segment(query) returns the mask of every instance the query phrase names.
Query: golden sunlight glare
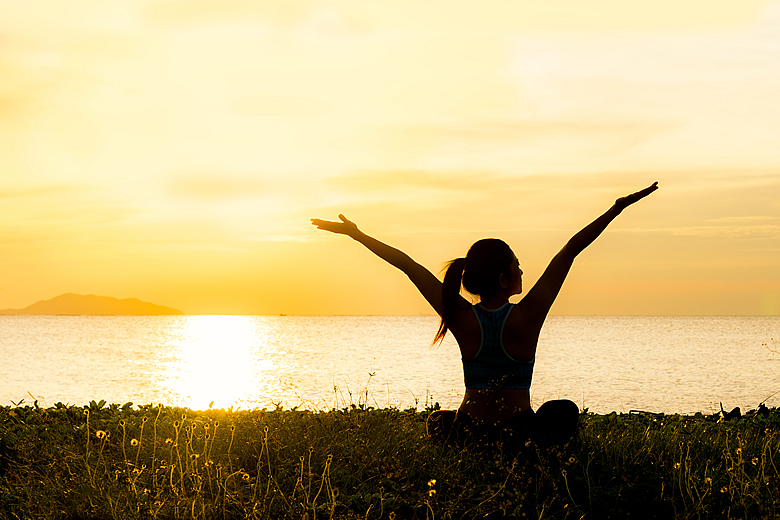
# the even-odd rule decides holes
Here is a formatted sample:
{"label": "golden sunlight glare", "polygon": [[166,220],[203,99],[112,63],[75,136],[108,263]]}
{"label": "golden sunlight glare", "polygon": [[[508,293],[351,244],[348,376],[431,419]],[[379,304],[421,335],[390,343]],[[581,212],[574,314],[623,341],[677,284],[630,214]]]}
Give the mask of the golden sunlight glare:
{"label": "golden sunlight glare", "polygon": [[162,385],[171,393],[170,397],[177,405],[200,409],[208,408],[212,401],[215,408],[222,408],[240,405],[248,396],[273,392],[273,385],[265,380],[275,373],[275,364],[264,355],[268,342],[264,341],[265,334],[252,317],[238,316],[189,316],[183,323],[178,343],[178,356],[168,372],[168,378]]}

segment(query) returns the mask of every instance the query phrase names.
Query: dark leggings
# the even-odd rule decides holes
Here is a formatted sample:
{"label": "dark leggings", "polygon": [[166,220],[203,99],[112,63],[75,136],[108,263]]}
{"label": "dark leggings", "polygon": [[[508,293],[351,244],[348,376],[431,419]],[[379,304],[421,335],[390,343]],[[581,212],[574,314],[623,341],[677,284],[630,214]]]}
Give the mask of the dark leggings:
{"label": "dark leggings", "polygon": [[579,410],[576,404],[569,400],[554,400],[545,402],[535,411],[529,410],[511,419],[495,423],[487,423],[473,419],[464,413],[450,410],[438,410],[431,413],[426,422],[428,436],[434,441],[457,445],[493,446],[500,443],[506,451],[520,451],[528,439],[540,446],[545,447],[564,444],[571,440],[576,432],[579,416]]}

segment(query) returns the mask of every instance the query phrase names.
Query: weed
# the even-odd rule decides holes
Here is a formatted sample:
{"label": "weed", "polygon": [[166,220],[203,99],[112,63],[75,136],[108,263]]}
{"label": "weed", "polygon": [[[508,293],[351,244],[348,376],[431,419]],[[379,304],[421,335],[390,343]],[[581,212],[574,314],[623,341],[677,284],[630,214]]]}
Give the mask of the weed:
{"label": "weed", "polygon": [[300,410],[191,410],[159,405],[119,406],[92,401],[88,407],[0,407],[0,518],[243,518],[370,519],[393,518],[624,518],[775,518],[780,516],[780,412],[774,410],[725,422],[717,416],[687,416],[638,413],[599,415],[583,412],[579,435],[565,448],[542,449],[528,443],[518,456],[505,455],[499,446],[487,454],[430,443],[425,434],[425,418],[438,404],[427,404],[424,411],[368,407],[365,392],[359,403],[323,412]]}

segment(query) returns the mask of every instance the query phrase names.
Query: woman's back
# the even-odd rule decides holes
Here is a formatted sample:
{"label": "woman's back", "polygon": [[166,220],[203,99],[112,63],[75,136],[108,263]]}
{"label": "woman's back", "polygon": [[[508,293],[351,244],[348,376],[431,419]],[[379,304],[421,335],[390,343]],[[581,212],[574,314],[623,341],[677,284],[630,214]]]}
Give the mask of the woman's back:
{"label": "woman's back", "polygon": [[491,423],[510,419],[530,409],[530,384],[532,375],[534,355],[527,354],[536,348],[517,348],[523,344],[519,339],[518,328],[522,322],[520,306],[507,303],[497,309],[491,309],[479,304],[458,313],[456,323],[452,330],[460,348],[464,369],[465,394],[460,409],[475,419]]}

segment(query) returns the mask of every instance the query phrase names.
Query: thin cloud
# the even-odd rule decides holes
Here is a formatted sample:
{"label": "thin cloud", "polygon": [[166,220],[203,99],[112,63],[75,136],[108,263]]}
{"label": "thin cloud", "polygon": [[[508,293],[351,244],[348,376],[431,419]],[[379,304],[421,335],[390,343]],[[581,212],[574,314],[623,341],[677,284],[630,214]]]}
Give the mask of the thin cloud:
{"label": "thin cloud", "polygon": [[265,195],[271,190],[268,181],[258,177],[242,177],[219,174],[204,174],[202,175],[189,175],[173,177],[167,184],[167,192],[177,198],[205,201],[218,201],[249,198],[260,195]]}
{"label": "thin cloud", "polygon": [[672,128],[680,127],[677,122],[617,120],[587,120],[545,119],[541,120],[495,119],[494,120],[470,121],[449,125],[419,125],[403,127],[402,131],[418,135],[425,135],[448,139],[469,141],[508,142],[529,141],[564,135],[571,135],[587,137],[596,137],[611,136],[623,139],[640,140],[646,139]]}
{"label": "thin cloud", "polygon": [[[753,238],[774,238],[780,236],[780,225],[762,224],[755,225],[713,225],[691,226],[665,227],[620,228],[613,230],[613,232],[622,233],[665,234],[676,236],[681,236],[711,238],[715,237],[732,238],[748,237]],[[764,251],[767,249],[762,249],[759,251]]]}
{"label": "thin cloud", "polygon": [[72,193],[82,191],[86,192],[92,190],[92,188],[74,185],[48,185],[50,186],[13,188],[7,188],[0,190],[0,200],[5,199],[5,200],[30,198],[54,196],[58,196],[67,193]]}
{"label": "thin cloud", "polygon": [[724,217],[706,220],[709,222],[724,224],[743,223],[758,222],[762,222],[776,220],[780,220],[780,217],[762,216],[734,216],[730,217]]}
{"label": "thin cloud", "polygon": [[676,228],[672,228],[668,231],[673,235],[682,236],[715,237],[776,237],[780,236],[780,225],[749,225],[735,226],[697,226]]}

